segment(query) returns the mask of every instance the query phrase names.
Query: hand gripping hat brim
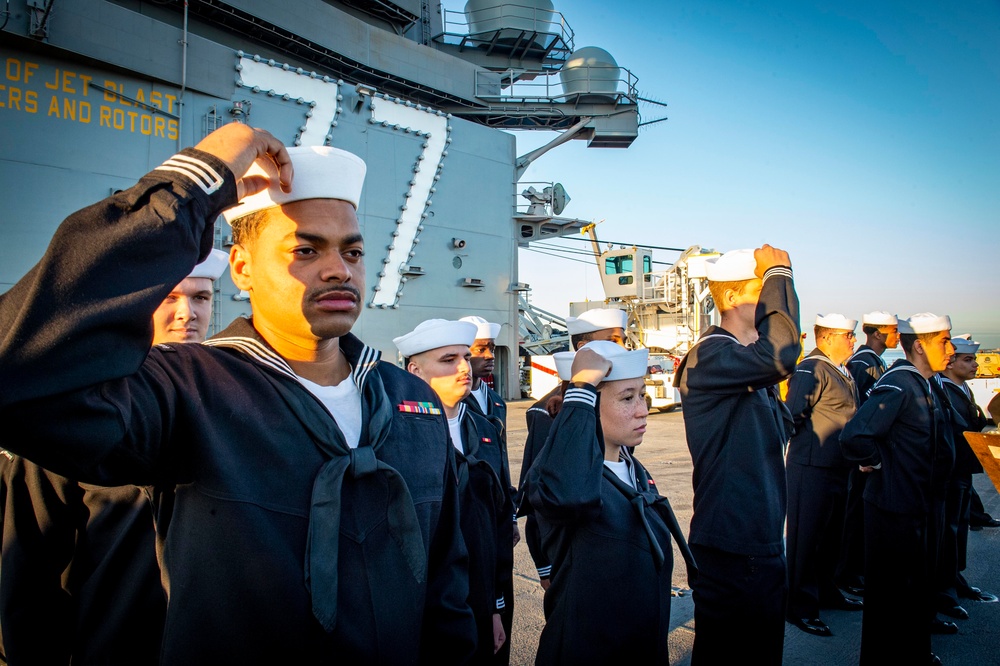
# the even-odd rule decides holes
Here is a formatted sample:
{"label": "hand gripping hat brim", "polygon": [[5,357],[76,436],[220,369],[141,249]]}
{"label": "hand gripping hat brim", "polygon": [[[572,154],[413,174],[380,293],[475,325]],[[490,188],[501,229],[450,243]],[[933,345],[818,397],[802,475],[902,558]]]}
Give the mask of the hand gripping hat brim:
{"label": "hand gripping hat brim", "polygon": [[469,322],[438,319],[431,319],[420,323],[413,331],[402,336],[394,338],[393,342],[403,356],[407,358],[430,350],[453,345],[460,345],[471,346],[476,338],[477,326]]}
{"label": "hand gripping hat brim", "polygon": [[612,368],[604,381],[613,381],[643,377],[647,374],[649,350],[645,348],[634,350],[628,350],[612,342],[611,341],[590,341],[582,347],[592,350],[612,363]]}
{"label": "hand gripping hat brim", "polygon": [[918,313],[906,319],[898,319],[898,329],[900,334],[916,334],[933,333],[943,331],[951,330],[951,323],[949,315],[939,316],[932,313]]}
{"label": "hand gripping hat brim", "polygon": [[898,326],[898,320],[896,316],[884,311],[876,311],[874,312],[863,314],[862,322],[864,325],[879,326]]}
{"label": "hand gripping hat brim", "polygon": [[568,333],[572,335],[578,335],[606,329],[620,328],[625,329],[627,325],[627,313],[623,310],[615,308],[599,308],[589,310],[583,313],[578,317],[568,317],[566,321]]}
{"label": "hand gripping hat brim", "polygon": [[825,315],[816,315],[815,325],[830,329],[854,331],[857,325],[857,320],[849,319],[841,314],[832,313]]}
{"label": "hand gripping hat brim", "polygon": [[205,260],[194,267],[188,277],[193,278],[207,278],[213,280],[218,280],[228,267],[228,262],[229,256],[226,252],[217,249],[213,249]]}
{"label": "hand gripping hat brim", "polygon": [[496,339],[501,329],[501,325],[497,323],[492,323],[479,316],[468,316],[460,319],[460,321],[472,323],[477,326],[476,339]]}
{"label": "hand gripping hat brim", "polygon": [[741,249],[727,252],[715,259],[706,260],[706,276],[709,281],[718,282],[737,282],[756,279],[756,262],[753,249]]}
{"label": "hand gripping hat brim", "polygon": [[286,193],[281,191],[278,180],[277,168],[269,158],[258,159],[248,171],[247,175],[264,175],[271,182],[267,189],[242,199],[238,205],[223,212],[224,219],[229,222],[252,213],[272,207],[307,199],[337,199],[346,201],[358,208],[366,171],[366,164],[361,158],[349,152],[328,146],[302,146],[287,148],[294,170],[291,192]]}

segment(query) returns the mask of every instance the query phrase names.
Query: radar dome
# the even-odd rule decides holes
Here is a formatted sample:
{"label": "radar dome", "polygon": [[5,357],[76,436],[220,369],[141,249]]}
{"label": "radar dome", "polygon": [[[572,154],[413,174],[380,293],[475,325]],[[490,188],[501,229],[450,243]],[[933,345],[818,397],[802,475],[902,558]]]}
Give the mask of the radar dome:
{"label": "radar dome", "polygon": [[560,77],[565,93],[569,96],[579,95],[586,96],[613,97],[617,94],[621,71],[615,59],[606,51],[598,47],[590,46],[580,48],[571,54],[560,71]]}
{"label": "radar dome", "polygon": [[505,3],[500,0],[468,0],[465,9],[470,35],[511,30],[544,33],[552,32],[552,22],[554,18],[554,4],[549,0],[520,0],[515,4]]}

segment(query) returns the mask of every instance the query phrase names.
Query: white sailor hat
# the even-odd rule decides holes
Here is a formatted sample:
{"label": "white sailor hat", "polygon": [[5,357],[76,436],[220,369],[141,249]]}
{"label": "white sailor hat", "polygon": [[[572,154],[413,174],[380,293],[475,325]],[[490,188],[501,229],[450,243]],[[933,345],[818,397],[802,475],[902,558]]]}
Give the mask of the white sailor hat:
{"label": "white sailor hat", "polygon": [[248,170],[247,175],[264,175],[271,181],[267,189],[242,199],[238,205],[223,212],[226,221],[231,222],[240,217],[268,208],[306,199],[339,199],[349,202],[357,209],[366,172],[366,164],[361,158],[349,152],[328,146],[302,146],[287,148],[294,170],[291,192],[285,193],[280,189],[276,167],[270,158],[259,158]]}
{"label": "white sailor hat", "polygon": [[578,317],[570,317],[566,319],[567,330],[570,335],[577,335],[605,329],[618,328],[626,329],[627,323],[627,313],[623,310],[615,308],[588,309]]}
{"label": "white sailor hat", "polygon": [[880,326],[896,326],[899,324],[896,316],[885,311],[874,311],[863,315],[862,322],[865,325]]}
{"label": "white sailor hat", "polygon": [[477,326],[469,322],[438,319],[430,319],[422,322],[411,332],[399,337],[394,338],[393,342],[405,358],[430,350],[453,345],[462,345],[471,346],[476,338]]}
{"label": "white sailor hat", "polygon": [[[612,381],[642,377],[647,374],[649,349],[628,350],[615,343],[608,341],[591,341],[581,347],[590,349],[606,359],[612,362],[611,371],[603,381]],[[572,364],[577,352],[567,351],[553,354],[558,375],[561,381],[572,381]]]}
{"label": "white sailor hat", "polygon": [[981,344],[971,340],[971,334],[964,334],[952,338],[951,341],[955,349],[955,354],[975,354],[978,350]]}
{"label": "white sailor hat", "polygon": [[612,368],[604,381],[612,381],[644,377],[647,372],[649,351],[645,348],[634,350],[628,350],[613,342],[601,340],[602,341],[591,341],[582,347],[592,350],[612,363]]}
{"label": "white sailor hat", "polygon": [[857,325],[857,320],[849,319],[842,314],[832,313],[825,315],[818,314],[815,321],[815,325],[826,328],[840,330],[854,331]]}
{"label": "white sailor hat", "polygon": [[709,281],[722,282],[730,282],[750,280],[756,278],[756,261],[753,248],[728,251],[717,258],[706,260],[706,276]]}
{"label": "white sailor hat", "polygon": [[918,313],[906,319],[898,319],[898,329],[900,334],[916,334],[931,333],[950,330],[951,328],[950,316],[938,316],[932,313]]}
{"label": "white sailor hat", "polygon": [[205,260],[194,267],[188,277],[193,278],[207,278],[213,281],[219,279],[228,266],[229,255],[224,251],[217,249],[213,249]]}
{"label": "white sailor hat", "polygon": [[501,325],[497,323],[492,323],[479,316],[468,316],[460,319],[459,321],[467,322],[477,325],[477,330],[475,339],[496,339],[501,329]]}

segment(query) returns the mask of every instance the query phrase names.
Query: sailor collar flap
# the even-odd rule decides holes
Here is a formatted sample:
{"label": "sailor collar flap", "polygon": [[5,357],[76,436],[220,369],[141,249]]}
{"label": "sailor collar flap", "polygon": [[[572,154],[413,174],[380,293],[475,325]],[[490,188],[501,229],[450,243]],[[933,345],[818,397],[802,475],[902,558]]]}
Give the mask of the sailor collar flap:
{"label": "sailor collar flap", "polygon": [[[239,318],[217,336],[205,341],[203,345],[233,349],[241,353],[256,363],[269,368],[297,381],[297,377],[285,359],[272,349],[256,330],[249,319]],[[352,368],[351,377],[357,387],[362,390],[367,377],[376,366],[381,356],[381,352],[366,345],[352,333],[339,337],[340,347]]]}
{"label": "sailor collar flap", "polygon": [[863,355],[871,355],[874,360],[874,366],[884,372],[887,368],[886,363],[882,356],[866,345],[861,345],[848,359],[844,365],[854,362],[859,362],[869,367],[872,367],[864,360]]}
{"label": "sailor collar flap", "polygon": [[845,367],[835,363],[824,353],[817,349],[812,353],[803,359],[799,364],[809,361],[819,361],[827,363],[838,371],[838,373],[850,383],[853,384],[853,381]]}
{"label": "sailor collar flap", "polygon": [[900,360],[893,364],[879,379],[873,388],[878,388],[884,386],[889,386],[900,391],[900,388],[892,384],[889,378],[894,379],[893,374],[901,372],[907,372],[917,376],[921,380],[921,384],[929,396],[931,391],[929,380],[921,374],[913,364],[905,360]]}
{"label": "sailor collar flap", "polygon": [[712,339],[726,339],[732,342],[739,344],[738,338],[724,329],[718,326],[711,326],[694,344],[685,354],[678,365],[674,378],[673,386],[680,387],[681,383],[681,378],[685,371],[688,360],[695,348],[703,342]]}
{"label": "sailor collar flap", "polygon": [[[393,412],[379,372],[374,372],[380,355],[351,334],[340,337],[341,348],[352,367],[352,379],[361,391],[363,426],[359,446],[351,450],[335,421],[308,390],[299,383],[287,362],[265,343],[248,320],[236,320],[222,335],[204,343],[210,346],[232,349],[244,355],[256,364],[275,371],[262,373],[328,459],[319,470],[313,483],[304,565],[305,583],[310,592],[314,615],[328,633],[336,628],[342,492],[345,484],[374,473],[383,478],[388,496],[387,524],[401,557],[418,583],[425,583],[427,576],[426,553],[419,524],[408,487],[400,473],[377,457],[378,448],[388,439],[392,424]],[[364,488],[378,488],[369,483]]]}

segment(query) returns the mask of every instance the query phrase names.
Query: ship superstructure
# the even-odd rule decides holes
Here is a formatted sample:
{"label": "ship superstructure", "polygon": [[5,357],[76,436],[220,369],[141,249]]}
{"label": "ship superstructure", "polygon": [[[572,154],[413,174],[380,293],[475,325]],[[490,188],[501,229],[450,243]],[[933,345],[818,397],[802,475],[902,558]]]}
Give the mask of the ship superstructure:
{"label": "ship superstructure", "polygon": [[[39,259],[58,223],[71,212],[126,187],[181,148],[192,145],[225,122],[242,122],[267,129],[289,145],[332,145],[361,155],[370,168],[358,214],[366,240],[367,308],[354,330],[367,342],[395,359],[391,339],[430,317],[456,318],[473,313],[504,324],[498,342],[497,385],[508,397],[518,394],[519,299],[527,288],[517,278],[517,247],[578,230],[584,222],[559,216],[551,200],[528,212],[518,205],[519,180],[532,160],[565,140],[580,139],[595,147],[629,147],[640,126],[636,77],[599,47],[577,47],[568,19],[546,0],[504,3],[493,0],[471,0],[462,11],[448,11],[432,0],[201,0],[9,0],[0,15],[0,195],[5,204],[0,215],[0,291],[7,289]],[[247,298],[226,279],[220,281],[213,331],[249,310]],[[503,129],[542,129],[562,132],[552,144],[518,157],[514,136]],[[230,245],[228,226],[217,222],[217,247]]]}

